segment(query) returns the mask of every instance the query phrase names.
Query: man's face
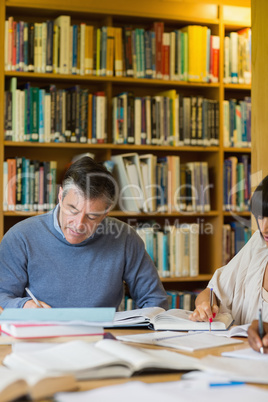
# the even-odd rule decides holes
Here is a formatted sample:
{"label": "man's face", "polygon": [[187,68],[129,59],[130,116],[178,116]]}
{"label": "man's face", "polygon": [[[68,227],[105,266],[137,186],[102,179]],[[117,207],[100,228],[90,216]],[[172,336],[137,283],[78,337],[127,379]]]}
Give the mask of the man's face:
{"label": "man's face", "polygon": [[67,241],[72,244],[78,244],[90,237],[96,230],[98,226],[108,213],[106,203],[101,199],[92,200],[84,198],[84,196],[75,188],[71,188],[62,200],[62,196],[63,190],[60,187],[59,198],[60,209],[58,218],[61,229]]}

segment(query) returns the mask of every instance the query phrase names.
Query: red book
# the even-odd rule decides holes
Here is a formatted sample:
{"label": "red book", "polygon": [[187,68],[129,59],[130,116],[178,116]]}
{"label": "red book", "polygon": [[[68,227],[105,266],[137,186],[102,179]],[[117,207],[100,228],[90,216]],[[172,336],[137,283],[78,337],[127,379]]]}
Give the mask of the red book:
{"label": "red book", "polygon": [[220,41],[219,36],[213,35],[211,35],[210,43],[211,47],[210,56],[210,82],[216,83],[219,82],[219,57]]}
{"label": "red book", "polygon": [[168,80],[170,77],[170,34],[168,33],[163,33],[162,52],[162,78],[166,80]]}
{"label": "red book", "polygon": [[155,62],[156,70],[156,78],[158,79],[162,79],[162,45],[164,29],[164,23],[162,22],[155,22],[153,26],[153,28],[155,32],[156,58]]}

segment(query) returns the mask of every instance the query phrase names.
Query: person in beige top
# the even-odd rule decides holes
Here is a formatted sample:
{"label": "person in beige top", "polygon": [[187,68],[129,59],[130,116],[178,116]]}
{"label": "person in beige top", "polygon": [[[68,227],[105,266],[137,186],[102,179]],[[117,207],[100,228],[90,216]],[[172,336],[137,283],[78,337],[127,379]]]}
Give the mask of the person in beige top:
{"label": "person in beige top", "polygon": [[[235,324],[239,325],[249,323],[258,318],[258,309],[262,308],[263,321],[268,321],[268,176],[266,176],[258,186],[255,191],[251,199],[251,211],[257,221],[258,229],[247,243],[231,261],[220,269],[216,270],[206,289],[201,292],[198,296],[195,303],[195,309],[189,318],[194,321],[208,321],[212,322],[218,312],[228,312],[232,315]],[[213,288],[213,299],[212,308],[210,305],[210,289]]]}

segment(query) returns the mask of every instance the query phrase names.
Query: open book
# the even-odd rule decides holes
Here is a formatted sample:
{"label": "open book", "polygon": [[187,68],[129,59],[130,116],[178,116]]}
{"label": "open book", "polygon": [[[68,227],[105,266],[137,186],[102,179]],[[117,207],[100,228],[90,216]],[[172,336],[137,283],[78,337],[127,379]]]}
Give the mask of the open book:
{"label": "open book", "polygon": [[28,395],[34,400],[51,396],[56,392],[73,390],[77,388],[75,379],[72,375],[56,376],[47,376],[36,374],[31,375],[16,371],[10,370],[1,366],[0,369],[0,399],[2,402],[6,401],[10,401],[26,395]]}
{"label": "open book", "polygon": [[[193,330],[204,331],[209,330],[209,322],[195,322],[190,320],[189,315],[193,312],[188,310],[178,309],[171,309],[166,311],[159,307],[153,307],[120,312],[115,312],[114,327],[139,326],[145,326],[153,328],[155,330],[171,330],[186,331]],[[232,325],[233,319],[231,315],[227,313],[219,313],[213,321],[211,325],[211,330],[226,330]]]}
{"label": "open book", "polygon": [[175,352],[163,350],[140,349],[124,344],[115,340],[104,339],[94,344],[81,341],[76,341],[60,344],[46,349],[42,348],[31,352],[13,352],[5,357],[3,362],[6,367],[13,369],[17,369],[22,366],[25,371],[33,372],[43,374],[73,374],[78,380],[102,378],[129,377],[135,373],[147,371],[154,372],[190,370],[195,369],[198,363],[198,359],[188,356],[181,355]]}

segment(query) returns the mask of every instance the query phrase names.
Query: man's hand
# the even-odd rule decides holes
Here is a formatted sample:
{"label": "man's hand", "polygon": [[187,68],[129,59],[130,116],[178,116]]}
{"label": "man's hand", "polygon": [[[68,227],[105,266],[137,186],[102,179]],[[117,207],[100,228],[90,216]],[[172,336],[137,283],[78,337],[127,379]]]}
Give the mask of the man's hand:
{"label": "man's hand", "polygon": [[0,307],[0,315],[3,310],[2,307]]}
{"label": "man's hand", "polygon": [[267,354],[268,354],[268,323],[264,321],[263,326],[265,335],[262,340],[260,338],[258,328],[258,320],[254,320],[248,330],[248,340],[251,347],[256,351],[260,352],[260,348],[263,347],[263,352]]}
{"label": "man's hand", "polygon": [[200,304],[196,306],[196,308],[193,312],[189,317],[192,321],[209,321],[214,318],[215,318],[219,310],[219,308],[217,304],[213,304],[212,308],[211,309],[210,302],[206,301],[205,301]]}
{"label": "man's hand", "polygon": [[44,302],[40,301],[38,302],[43,306],[41,307],[37,306],[37,305],[33,300],[29,300],[24,304],[23,308],[51,308],[51,306],[50,306]]}

